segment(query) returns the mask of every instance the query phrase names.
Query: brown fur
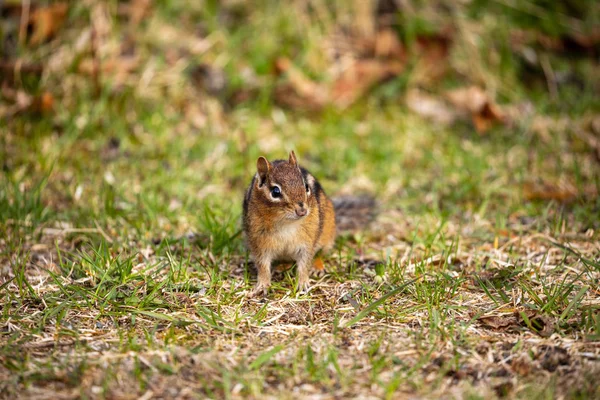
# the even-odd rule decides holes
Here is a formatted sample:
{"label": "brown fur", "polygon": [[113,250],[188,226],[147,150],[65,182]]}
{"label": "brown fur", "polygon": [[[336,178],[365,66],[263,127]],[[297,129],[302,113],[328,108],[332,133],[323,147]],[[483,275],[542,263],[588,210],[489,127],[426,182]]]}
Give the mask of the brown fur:
{"label": "brown fur", "polygon": [[[243,225],[248,247],[258,269],[258,282],[252,294],[266,293],[271,281],[271,262],[279,260],[295,261],[298,268],[298,288],[305,291],[309,285],[309,270],[315,254],[320,250],[328,251],[333,247],[336,231],[334,206],[316,179],[305,170],[298,165],[294,152],[290,152],[289,161],[277,160],[271,163],[261,156],[257,161],[257,172],[245,195],[243,211]],[[273,198],[271,192],[274,186],[280,187],[281,199]],[[306,185],[311,189],[307,194]]]}

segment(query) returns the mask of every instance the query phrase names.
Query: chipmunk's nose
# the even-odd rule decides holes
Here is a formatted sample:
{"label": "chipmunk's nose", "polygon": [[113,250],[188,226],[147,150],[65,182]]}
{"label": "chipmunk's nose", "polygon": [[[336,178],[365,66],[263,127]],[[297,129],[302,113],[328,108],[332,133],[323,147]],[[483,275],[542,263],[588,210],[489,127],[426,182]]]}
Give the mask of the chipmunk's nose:
{"label": "chipmunk's nose", "polygon": [[307,214],[307,210],[304,206],[304,203],[300,201],[295,209],[296,214],[300,217],[304,216]]}

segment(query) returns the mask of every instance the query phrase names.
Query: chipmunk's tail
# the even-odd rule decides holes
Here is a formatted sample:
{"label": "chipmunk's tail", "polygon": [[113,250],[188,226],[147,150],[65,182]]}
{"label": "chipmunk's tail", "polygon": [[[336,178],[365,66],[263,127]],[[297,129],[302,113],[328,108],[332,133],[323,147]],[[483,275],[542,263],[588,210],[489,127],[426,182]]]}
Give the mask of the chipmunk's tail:
{"label": "chipmunk's tail", "polygon": [[366,227],[376,216],[377,206],[375,199],[369,196],[343,196],[332,199],[335,211],[336,224],[338,231],[351,231]]}

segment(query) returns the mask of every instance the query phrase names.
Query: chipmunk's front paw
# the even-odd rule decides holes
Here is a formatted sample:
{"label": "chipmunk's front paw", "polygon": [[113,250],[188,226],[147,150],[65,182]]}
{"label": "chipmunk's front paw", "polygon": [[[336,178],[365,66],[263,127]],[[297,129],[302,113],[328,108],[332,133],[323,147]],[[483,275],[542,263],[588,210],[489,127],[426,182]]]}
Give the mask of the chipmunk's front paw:
{"label": "chipmunk's front paw", "polygon": [[247,298],[266,297],[266,296],[268,292],[269,285],[259,284],[257,284],[251,291],[247,293]]}

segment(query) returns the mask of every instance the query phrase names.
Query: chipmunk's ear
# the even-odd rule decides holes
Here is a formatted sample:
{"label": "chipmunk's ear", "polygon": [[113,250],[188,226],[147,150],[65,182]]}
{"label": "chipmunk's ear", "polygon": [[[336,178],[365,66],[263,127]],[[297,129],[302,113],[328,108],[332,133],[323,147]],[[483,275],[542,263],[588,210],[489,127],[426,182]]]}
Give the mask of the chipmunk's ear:
{"label": "chipmunk's ear", "polygon": [[296,156],[294,152],[295,151],[291,151],[289,155],[289,163],[294,166],[298,165],[297,164],[297,161]]}
{"label": "chipmunk's ear", "polygon": [[257,171],[260,178],[260,185],[262,185],[265,181],[267,175],[271,168],[271,165],[267,159],[262,156],[258,158],[257,163]]}

